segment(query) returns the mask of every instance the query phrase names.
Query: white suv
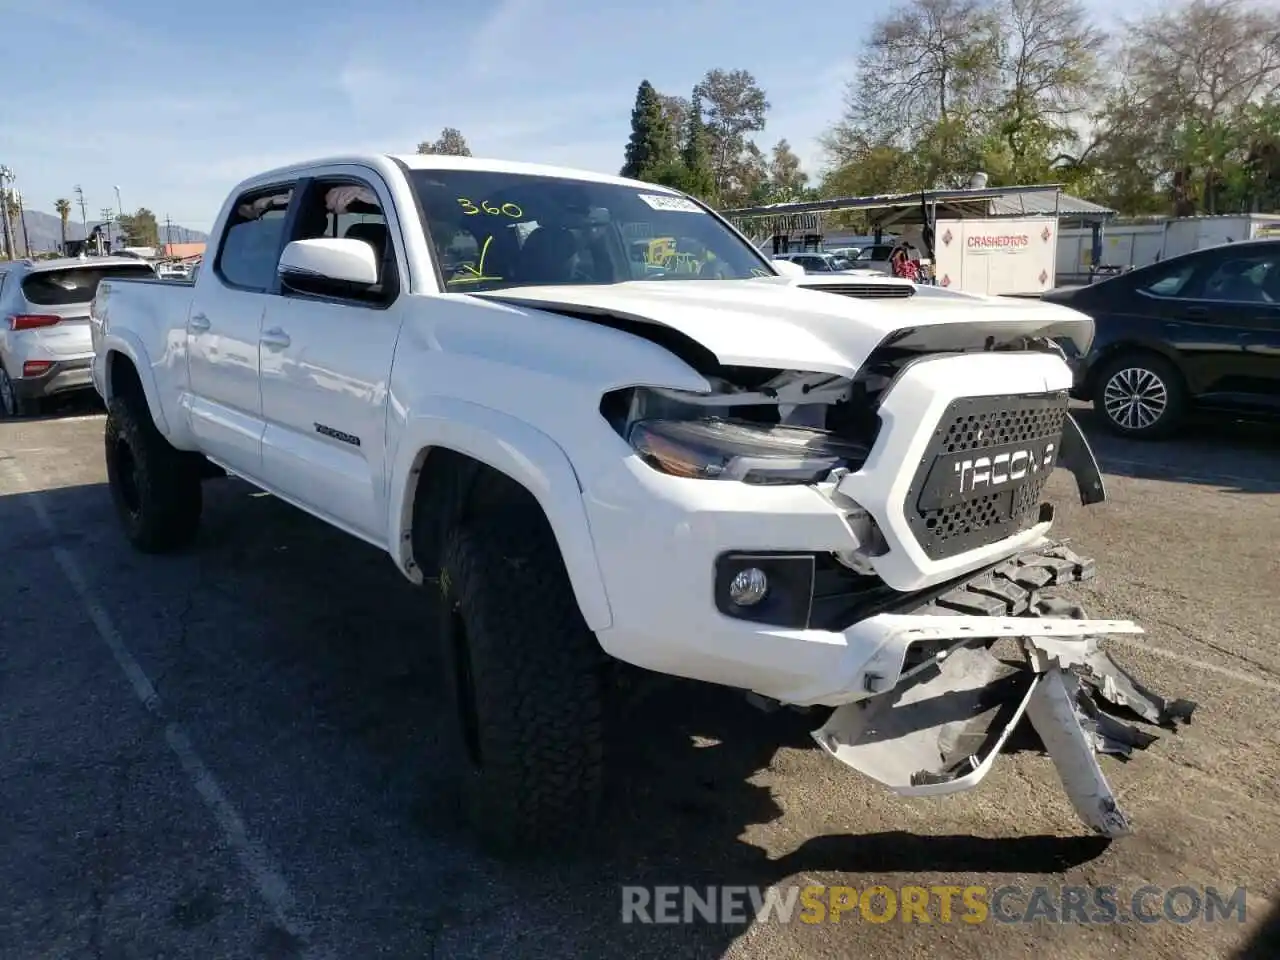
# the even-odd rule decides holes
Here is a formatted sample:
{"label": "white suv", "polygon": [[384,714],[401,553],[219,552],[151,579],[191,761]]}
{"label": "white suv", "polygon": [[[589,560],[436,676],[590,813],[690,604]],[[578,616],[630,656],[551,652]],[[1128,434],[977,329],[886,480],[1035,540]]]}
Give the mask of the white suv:
{"label": "white suv", "polygon": [[8,418],[32,414],[42,399],[72,391],[92,390],[91,365],[93,350],[89,326],[90,304],[103,277],[155,277],[151,266],[134,258],[101,258],[91,259],[26,260],[0,264],[0,416]]}

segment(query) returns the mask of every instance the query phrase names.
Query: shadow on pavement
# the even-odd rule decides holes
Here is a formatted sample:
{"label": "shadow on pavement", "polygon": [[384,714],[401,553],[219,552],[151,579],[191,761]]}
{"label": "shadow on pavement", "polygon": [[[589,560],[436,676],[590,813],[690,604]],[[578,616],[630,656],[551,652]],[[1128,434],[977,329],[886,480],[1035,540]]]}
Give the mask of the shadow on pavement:
{"label": "shadow on pavement", "polygon": [[[307,880],[375,945],[412,927],[436,942],[439,956],[462,956],[460,947],[492,936],[496,887],[524,926],[539,931],[538,956],[721,956],[746,927],[738,925],[623,925],[622,885],[772,885],[813,871],[867,872],[882,882],[918,882],[919,874],[1056,874],[1099,856],[1108,844],[1099,838],[1042,836],[990,839],[967,835],[925,836],[902,830],[815,836],[776,860],[742,836],[749,828],[784,816],[769,789],[752,781],[776,762],[780,748],[817,749],[807,735],[814,718],[791,713],[762,714],[731,691],[683,682],[670,685],[629,713],[615,758],[606,829],[596,853],[576,860],[536,865],[499,865],[472,854],[446,783],[438,671],[431,646],[429,594],[406,583],[385,555],[233,480],[208,483],[205,527],[196,549],[174,558],[133,555],[115,529],[104,484],[48,490],[37,495],[60,532],[59,542],[76,550],[93,576],[95,596],[107,603],[163,697],[208,745],[208,761],[269,845],[284,833],[300,848],[326,849],[329,861],[352,861],[364,887],[350,890],[326,874],[328,859]],[[26,495],[0,497],[0,528],[27,514]],[[532,956],[520,943],[508,940],[464,955]],[[234,773],[247,755],[258,768],[245,778]],[[226,715],[234,716],[239,734],[226,733]],[[177,620],[166,619],[171,606],[183,607]]]}
{"label": "shadow on pavement", "polygon": [[1169,481],[1218,487],[1228,492],[1251,493],[1280,493],[1280,427],[1277,423],[1201,417],[1191,421],[1174,437],[1161,441],[1137,441],[1124,439],[1111,433],[1092,409],[1080,407],[1072,411],[1082,426],[1105,474],[1124,476],[1136,479]]}
{"label": "shadow on pavement", "polygon": [[1274,960],[1280,956],[1280,899],[1273,903],[1271,911],[1251,938],[1232,955],[1231,960]]}

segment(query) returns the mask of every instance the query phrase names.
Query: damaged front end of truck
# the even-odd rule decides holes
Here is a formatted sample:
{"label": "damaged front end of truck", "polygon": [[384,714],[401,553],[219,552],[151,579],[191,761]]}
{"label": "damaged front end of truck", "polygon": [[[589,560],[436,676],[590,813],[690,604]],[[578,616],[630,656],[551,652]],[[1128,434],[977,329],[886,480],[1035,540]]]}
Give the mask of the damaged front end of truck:
{"label": "damaged front end of truck", "polygon": [[[1099,644],[1104,635],[1141,634],[1141,628],[1129,622],[1087,620],[1081,608],[1051,594],[1049,588],[1089,580],[1094,564],[1062,544],[1052,544],[1015,556],[906,612],[879,613],[858,625],[867,635],[880,637],[882,673],[866,672],[866,696],[840,706],[813,735],[818,744],[839,761],[902,795],[937,796],[972,789],[984,779],[1024,718],[1041,740],[1080,819],[1095,832],[1114,839],[1131,831],[1099,764],[1097,753],[1125,756],[1157,739],[1127,718],[1168,729],[1189,721],[1195,704],[1184,700],[1167,701],[1135,681]],[[894,676],[891,651],[905,652]]]}
{"label": "damaged front end of truck", "polygon": [[[1072,476],[1082,505],[1100,504],[1107,496],[1098,464],[1061,390],[1035,395],[961,398],[948,402],[925,448],[911,447],[909,434],[876,421],[907,423],[923,405],[902,399],[911,388],[908,355],[883,372],[880,382],[784,372],[751,387],[728,386],[694,403],[715,407],[728,424],[773,406],[781,430],[824,430],[825,477],[814,484],[845,516],[861,547],[835,557],[846,576],[850,606],[827,623],[843,631],[856,689],[833,699],[809,700],[800,692],[791,704],[836,707],[813,738],[834,758],[903,796],[939,796],[977,787],[1024,720],[1034,728],[1082,822],[1101,835],[1118,838],[1131,829],[1098,763],[1097,753],[1126,756],[1156,739],[1136,722],[1171,729],[1190,720],[1194,703],[1164,700],[1134,679],[1100,645],[1105,638],[1142,635],[1142,628],[1128,621],[1094,620],[1052,590],[1091,579],[1095,564],[1047,536],[1055,508],[1041,499],[1050,474],[1059,467]],[[908,548],[939,564],[971,548],[1015,544],[983,567],[937,585],[921,587],[910,580],[920,566],[892,565]],[[651,423],[656,410],[671,417],[670,404],[692,402],[666,391],[634,394],[630,422]],[[975,485],[1021,472],[1027,482],[985,495],[975,495]],[[892,463],[917,463],[903,502]],[[1052,353],[1052,343],[1017,343],[1018,347]],[[840,601],[828,594],[821,605],[831,611]],[[857,414],[875,408],[876,419]]]}
{"label": "damaged front end of truck", "polygon": [[[1099,504],[1107,496],[1098,464],[1069,408],[1070,371],[1062,343],[1085,353],[1093,335],[1091,320],[1072,311],[1006,300],[917,296],[844,281],[827,292],[724,292],[709,306],[676,285],[644,286],[616,305],[594,287],[573,293],[504,292],[503,298],[603,324],[652,340],[687,362],[706,382],[706,390],[631,384],[605,394],[600,413],[645,462],[668,475],[753,485],[803,484],[828,501],[837,528],[810,549],[802,542],[723,545],[738,574],[766,583],[768,564],[800,560],[805,589],[769,615],[735,608],[730,586],[715,598],[719,613],[761,626],[760,643],[784,652],[778,673],[747,692],[760,707],[835,708],[813,737],[836,759],[904,796],[939,796],[977,787],[1024,718],[1036,730],[1084,824],[1111,838],[1130,829],[1100,768],[1097,753],[1125,755],[1155,738],[1123,717],[1170,729],[1191,719],[1193,703],[1164,700],[1135,681],[1099,644],[1107,637],[1141,635],[1141,627],[1126,621],[1092,620],[1052,590],[1091,579],[1094,565],[1048,535],[1056,513],[1044,490],[1057,467],[1072,475],[1082,504]],[[798,667],[807,644],[822,650],[811,673]],[[839,301],[859,306],[828,317]]]}

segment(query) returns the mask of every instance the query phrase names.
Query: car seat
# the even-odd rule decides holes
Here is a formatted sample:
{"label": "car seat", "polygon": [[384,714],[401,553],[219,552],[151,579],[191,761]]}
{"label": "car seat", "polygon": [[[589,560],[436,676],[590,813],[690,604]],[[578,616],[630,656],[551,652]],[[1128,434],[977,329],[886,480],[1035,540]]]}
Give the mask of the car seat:
{"label": "car seat", "polygon": [[578,252],[578,243],[572,232],[565,228],[540,226],[526,237],[520,251],[517,274],[519,281],[534,284],[557,283],[569,283],[573,281],[574,260]]}

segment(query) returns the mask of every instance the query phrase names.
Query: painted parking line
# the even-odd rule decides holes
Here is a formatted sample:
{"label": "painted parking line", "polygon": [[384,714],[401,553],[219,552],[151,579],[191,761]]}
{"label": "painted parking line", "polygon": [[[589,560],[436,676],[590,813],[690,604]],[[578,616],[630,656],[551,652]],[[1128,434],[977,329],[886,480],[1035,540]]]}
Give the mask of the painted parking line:
{"label": "painted parking line", "polygon": [[[138,700],[162,725],[164,738],[196,792],[208,808],[228,845],[234,852],[279,926],[304,943],[309,943],[313,925],[302,913],[283,873],[263,846],[251,837],[239,813],[214,775],[202,759],[182,726],[168,717],[163,703],[150,678],[129,650],[106,610],[94,597],[75,554],[63,547],[55,546],[52,551],[58,565],[85,609],[98,636],[111,653]],[[41,493],[30,484],[15,459],[0,459],[0,476],[8,481],[11,492],[23,494],[35,517],[54,543],[57,539],[57,529],[41,499]],[[308,947],[303,954],[309,960],[324,960],[325,954]]]}

